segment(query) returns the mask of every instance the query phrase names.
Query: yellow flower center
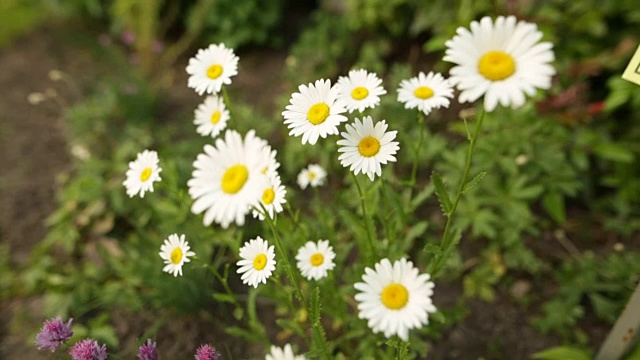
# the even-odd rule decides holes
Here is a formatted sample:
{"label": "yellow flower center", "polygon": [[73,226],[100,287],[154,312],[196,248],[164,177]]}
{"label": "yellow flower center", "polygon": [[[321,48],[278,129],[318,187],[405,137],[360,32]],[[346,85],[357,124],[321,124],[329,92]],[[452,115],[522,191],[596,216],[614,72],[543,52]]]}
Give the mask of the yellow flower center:
{"label": "yellow flower center", "polygon": [[241,190],[248,179],[249,175],[248,169],[243,165],[237,164],[228,168],[223,175],[222,180],[221,186],[223,191],[228,194],[234,194]]}
{"label": "yellow flower center", "polygon": [[221,113],[219,111],[215,111],[211,116],[210,120],[212,124],[216,124],[220,121]]}
{"label": "yellow flower center", "polygon": [[380,142],[374,137],[368,136],[359,141],[358,148],[360,154],[365,157],[371,157],[375,155],[379,152],[380,146]]}
{"label": "yellow flower center", "polygon": [[177,247],[173,249],[170,255],[171,262],[176,265],[180,263],[182,259],[183,255],[181,248]]}
{"label": "yellow flower center", "polygon": [[267,263],[267,258],[265,254],[259,254],[254,258],[253,265],[254,269],[258,270],[258,271],[262,270],[266,267]]}
{"label": "yellow flower center", "polygon": [[329,107],[326,103],[322,102],[321,103],[317,103],[312,106],[309,110],[307,116],[308,120],[314,125],[318,125],[324,122],[329,115],[330,111]]}
{"label": "yellow flower center", "polygon": [[319,253],[314,253],[310,258],[310,262],[312,266],[318,266],[322,265],[324,261],[324,257],[323,254]]}
{"label": "yellow flower center", "polygon": [[487,79],[493,81],[497,81],[505,79],[511,76],[515,71],[516,65],[512,56],[502,51],[489,51],[481,57],[478,63],[478,71]]}
{"label": "yellow flower center", "polygon": [[146,182],[150,177],[152,174],[152,169],[149,167],[148,167],[144,169],[140,175],[140,179],[142,182]]}
{"label": "yellow flower center", "polygon": [[275,193],[273,189],[274,188],[267,188],[263,193],[262,197],[262,201],[265,205],[269,205],[272,204],[275,198]]}
{"label": "yellow flower center", "polygon": [[352,98],[356,100],[361,100],[367,97],[369,93],[368,89],[364,87],[357,87],[353,89],[351,93]]}
{"label": "yellow flower center", "polygon": [[403,285],[394,283],[389,285],[384,288],[381,294],[381,300],[384,306],[390,309],[394,310],[398,310],[402,308],[407,304],[409,296],[408,290]]}
{"label": "yellow flower center", "polygon": [[206,72],[207,77],[214,80],[218,78],[222,74],[223,70],[223,66],[216,64],[214,64],[209,67]]}
{"label": "yellow flower center", "polygon": [[429,87],[425,86],[419,86],[421,87],[417,87],[414,91],[414,96],[415,96],[420,99],[425,100],[431,98],[434,94],[433,90]]}
{"label": "yellow flower center", "polygon": [[317,176],[317,174],[313,172],[309,172],[308,174],[308,178],[311,180],[314,180]]}

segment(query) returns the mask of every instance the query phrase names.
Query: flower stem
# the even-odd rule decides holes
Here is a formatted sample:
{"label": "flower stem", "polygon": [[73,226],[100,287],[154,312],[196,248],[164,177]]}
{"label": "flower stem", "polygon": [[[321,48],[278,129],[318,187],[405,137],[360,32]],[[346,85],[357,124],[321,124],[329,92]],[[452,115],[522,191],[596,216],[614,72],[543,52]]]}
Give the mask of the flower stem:
{"label": "flower stem", "polygon": [[227,279],[220,274],[217,269],[212,266],[204,261],[199,259],[197,256],[193,258],[200,263],[212,273],[222,284],[226,292],[231,298],[234,304],[238,308],[242,308],[241,304],[237,300],[233,292],[230,288],[228,284]]}
{"label": "flower stem", "polygon": [[411,174],[410,183],[409,183],[411,187],[414,187],[416,184],[417,169],[418,165],[420,151],[424,140],[425,131],[424,126],[424,121],[425,119],[423,111],[419,111],[418,114],[419,139],[417,146],[415,147],[414,156],[414,160]]}
{"label": "flower stem", "polygon": [[367,232],[368,243],[370,251],[369,259],[372,264],[375,261],[376,253],[371,227],[370,227],[368,215],[366,210],[365,197],[361,187],[357,179],[357,177],[354,173],[350,171],[357,189],[360,199],[362,212],[366,230]]}
{"label": "flower stem", "polygon": [[286,252],[282,246],[279,235],[274,223],[273,219],[263,204],[260,204],[262,210],[264,214],[265,218],[271,229],[274,239],[277,250],[281,255],[281,258],[284,264],[285,270],[289,279],[291,283],[294,287],[296,291],[297,296],[302,303],[305,309],[307,309],[307,304],[301,288],[300,287],[300,282],[295,273],[293,272]]}
{"label": "flower stem", "polygon": [[231,109],[229,96],[227,91],[226,86],[222,86],[222,92],[225,105],[229,112],[230,117],[232,112]]}
{"label": "flower stem", "polygon": [[434,277],[441,271],[444,265],[444,262],[455,243],[455,236],[450,235],[451,227],[456,210],[463,194],[463,191],[468,179],[472,161],[472,157],[479,133],[480,134],[482,125],[485,115],[484,107],[482,107],[476,125],[473,135],[472,135],[467,131],[467,136],[469,141],[463,174],[462,178],[459,185],[457,193],[450,210],[447,214],[447,220],[441,241],[440,250],[439,254],[435,257],[435,261],[431,265],[429,270],[430,274]]}

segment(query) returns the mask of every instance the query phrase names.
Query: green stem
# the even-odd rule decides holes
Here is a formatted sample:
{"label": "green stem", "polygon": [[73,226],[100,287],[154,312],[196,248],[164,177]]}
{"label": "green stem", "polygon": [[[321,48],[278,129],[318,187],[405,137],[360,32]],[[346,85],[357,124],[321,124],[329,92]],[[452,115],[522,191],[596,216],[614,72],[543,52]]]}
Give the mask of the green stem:
{"label": "green stem", "polygon": [[367,214],[364,194],[355,174],[350,171],[350,173],[352,176],[358,192],[359,194],[363,216],[367,233],[368,243],[370,251],[370,261],[372,264],[375,260],[376,252],[373,237],[372,231],[369,223],[369,219]]}
{"label": "green stem", "polygon": [[293,272],[287,256],[286,252],[282,246],[278,233],[272,218],[267,210],[264,205],[260,204],[262,210],[264,214],[266,220],[270,227],[273,235],[277,251],[281,254],[281,258],[284,264],[285,271],[288,276],[290,281],[294,287],[296,291],[297,295],[299,299],[302,303],[305,309],[308,309],[307,304],[302,291],[300,287],[300,282],[295,273]]}
{"label": "green stem", "polygon": [[418,114],[419,139],[417,146],[415,147],[414,156],[414,160],[411,175],[410,182],[410,186],[413,187],[416,185],[416,181],[417,171],[418,164],[420,151],[424,140],[425,131],[424,126],[424,119],[425,119],[423,111],[419,111]]}
{"label": "green stem", "polygon": [[194,260],[198,261],[200,263],[209,270],[210,270],[213,275],[221,282],[224,288],[228,295],[230,295],[233,300],[235,306],[239,308],[242,308],[241,304],[238,302],[235,296],[233,291],[230,288],[228,284],[227,279],[220,274],[214,267],[194,256]]}
{"label": "green stem", "polygon": [[447,215],[447,220],[441,241],[440,252],[430,269],[431,276],[435,277],[438,272],[442,270],[444,260],[454,244],[455,238],[448,233],[450,233],[452,221],[457,208],[463,194],[463,189],[467,182],[472,162],[472,157],[478,136],[480,133],[485,114],[484,106],[482,107],[477,121],[475,130],[472,137],[468,134],[469,146],[468,146],[463,175],[459,185],[457,193],[451,209]]}
{"label": "green stem", "polygon": [[229,115],[230,117],[232,112],[231,109],[229,96],[227,91],[226,86],[222,86],[222,91],[224,102],[226,107],[229,112]]}

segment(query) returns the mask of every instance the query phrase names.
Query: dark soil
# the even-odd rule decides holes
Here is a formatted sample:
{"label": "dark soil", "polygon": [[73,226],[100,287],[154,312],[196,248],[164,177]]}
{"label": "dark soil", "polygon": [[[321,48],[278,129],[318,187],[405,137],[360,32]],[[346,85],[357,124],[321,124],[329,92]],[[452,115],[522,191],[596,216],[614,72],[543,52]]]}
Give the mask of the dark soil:
{"label": "dark soil", "polygon": [[[57,102],[50,101],[34,106],[27,101],[28,95],[35,91],[45,92],[50,88],[55,90],[62,101],[71,104],[81,99],[79,94],[63,84],[50,81],[47,76],[50,69],[59,69],[69,74],[80,84],[89,82],[107,70],[99,67],[100,61],[79,45],[72,45],[67,41],[68,29],[45,28],[22,38],[0,52],[0,81],[3,91],[0,101],[0,112],[2,119],[0,126],[0,239],[3,246],[9,246],[10,263],[19,268],[29,262],[30,252],[46,234],[44,220],[55,208],[56,176],[62,172],[70,170],[70,157],[65,138],[64,125]],[[525,359],[535,352],[559,344],[561,340],[553,336],[540,335],[529,323],[539,309],[539,304],[520,305],[509,293],[499,293],[496,302],[488,303],[477,300],[465,300],[469,313],[460,323],[443,332],[441,339],[433,343],[429,359]],[[31,345],[33,337],[42,324],[42,299],[38,296],[12,298],[1,302],[0,325],[0,359],[50,359],[50,354],[38,351]],[[245,94],[252,93],[258,97],[252,99],[261,110],[269,114],[276,112],[274,100],[282,91],[281,87],[284,70],[285,53],[263,50],[243,56],[241,64],[243,68],[234,84]],[[195,319],[186,319],[169,326],[158,341],[165,358],[171,359],[188,349],[195,349],[199,340],[211,331],[211,322]],[[112,317],[124,348],[134,352],[145,327],[154,322],[153,314],[113,313]],[[438,283],[434,301],[439,308],[453,307],[460,299],[462,290],[458,284]],[[185,71],[177,71],[176,90],[172,94],[176,103],[186,99],[196,99],[195,95],[187,94]],[[596,345],[607,334],[607,325],[591,323],[588,331]],[[526,280],[533,288],[544,285],[532,280]],[[196,104],[198,100],[188,101],[187,107]]]}

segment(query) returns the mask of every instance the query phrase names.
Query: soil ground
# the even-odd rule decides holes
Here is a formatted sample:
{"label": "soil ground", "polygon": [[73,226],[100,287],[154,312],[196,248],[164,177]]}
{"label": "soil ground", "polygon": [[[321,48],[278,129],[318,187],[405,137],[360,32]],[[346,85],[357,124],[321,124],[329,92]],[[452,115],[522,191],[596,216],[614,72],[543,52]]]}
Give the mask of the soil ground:
{"label": "soil ground", "polygon": [[[0,239],[3,246],[8,246],[10,263],[17,268],[27,263],[32,249],[47,234],[43,220],[55,209],[56,176],[70,169],[70,157],[66,143],[63,120],[56,102],[46,102],[37,106],[29,104],[26,97],[34,91],[46,92],[48,88],[54,89],[65,102],[73,103],[79,100],[81,95],[50,81],[46,74],[52,69],[59,69],[68,73],[81,84],[90,81],[105,71],[90,54],[77,45],[67,43],[65,29],[45,28],[23,37],[7,48],[0,51],[0,81],[3,91],[0,101],[0,165]],[[561,340],[553,336],[540,335],[529,323],[537,308],[535,304],[528,306],[517,305],[509,294],[500,293],[496,302],[490,304],[477,300],[468,300],[469,315],[444,333],[441,340],[434,344],[429,359],[523,359],[542,349],[559,344]],[[39,296],[28,296],[1,301],[0,324],[0,359],[48,359],[50,354],[39,352],[31,345],[33,336],[41,326],[43,318],[40,312],[42,302]],[[243,56],[243,70],[234,84],[241,88],[262,90],[254,100],[263,111],[274,112],[272,98],[282,90],[273,87],[282,82],[276,80],[283,76],[285,57],[283,52],[260,51]],[[206,329],[198,328],[199,322],[193,318],[163,336],[167,339],[157,339],[159,343],[172,344],[164,349],[164,358],[176,358],[180,348],[193,348],[196,341]],[[153,320],[152,314],[118,314],[111,314],[120,325],[117,332],[126,347],[134,349],[139,328]],[[452,306],[460,299],[461,289],[457,284],[437,283],[436,305],[441,308]],[[594,345],[600,343],[608,330],[608,326],[596,323],[586,329]],[[176,85],[175,102],[196,97],[176,88],[185,89],[184,81]],[[532,287],[544,285],[533,282]]]}

